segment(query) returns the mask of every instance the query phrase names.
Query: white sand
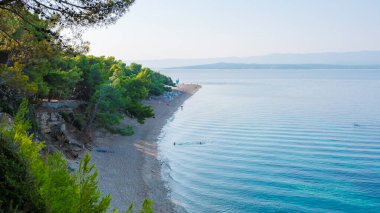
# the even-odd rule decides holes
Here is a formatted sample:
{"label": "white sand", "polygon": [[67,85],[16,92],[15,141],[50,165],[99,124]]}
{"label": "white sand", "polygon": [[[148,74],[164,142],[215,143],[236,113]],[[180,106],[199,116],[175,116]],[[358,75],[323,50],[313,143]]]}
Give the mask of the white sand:
{"label": "white sand", "polygon": [[135,134],[132,136],[123,136],[101,132],[97,132],[94,140],[97,147],[108,150],[113,151],[112,153],[95,152],[96,148],[91,152],[92,160],[96,164],[99,171],[99,181],[101,191],[105,194],[111,194],[112,198],[111,208],[116,208],[124,212],[132,201],[136,210],[140,209],[142,202],[145,198],[150,198],[154,200],[154,208],[155,212],[163,212],[167,213],[174,212],[175,206],[169,197],[169,190],[165,187],[165,183],[161,176],[161,165],[157,158],[157,138],[169,118],[177,111],[184,101],[197,91],[201,86],[192,84],[185,84],[176,89],[183,91],[183,93],[167,104],[162,97],[157,99],[144,101],[153,107],[155,114],[155,118],[147,119],[145,124],[141,125],[130,119],[124,119],[123,125],[130,125],[134,126]]}

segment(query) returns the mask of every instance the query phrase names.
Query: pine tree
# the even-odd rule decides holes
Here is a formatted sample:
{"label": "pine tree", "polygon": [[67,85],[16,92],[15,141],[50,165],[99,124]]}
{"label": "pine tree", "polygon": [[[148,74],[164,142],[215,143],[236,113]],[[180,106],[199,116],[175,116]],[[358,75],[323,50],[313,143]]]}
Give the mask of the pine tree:
{"label": "pine tree", "polygon": [[81,162],[79,169],[77,173],[77,183],[79,186],[79,202],[78,213],[95,213],[106,212],[109,206],[112,198],[108,195],[100,199],[101,194],[98,188],[98,182],[97,178],[98,176],[98,172],[94,164],[90,164],[90,160],[91,160],[90,156],[87,152]]}

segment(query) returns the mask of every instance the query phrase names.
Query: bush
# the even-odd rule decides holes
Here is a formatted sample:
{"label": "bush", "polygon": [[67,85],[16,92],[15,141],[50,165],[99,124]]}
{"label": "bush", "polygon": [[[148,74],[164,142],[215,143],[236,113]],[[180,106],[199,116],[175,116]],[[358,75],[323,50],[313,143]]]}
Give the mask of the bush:
{"label": "bush", "polygon": [[111,127],[106,129],[112,133],[117,134],[119,134],[125,136],[130,136],[134,134],[134,132],[133,127],[129,126],[128,126],[124,128],[120,127]]}
{"label": "bush", "polygon": [[[39,144],[32,141],[33,135],[27,135],[27,131],[31,126],[29,122],[24,119],[28,111],[28,104],[25,100],[21,105],[19,111],[14,120],[14,124],[11,129],[2,131],[4,136],[3,140],[7,142],[12,147],[16,148],[10,152],[14,156],[18,156],[25,165],[18,170],[9,171],[11,175],[17,176],[20,171],[26,171],[34,182],[36,190],[41,199],[43,204],[38,204],[37,207],[42,208],[46,208],[46,212],[76,212],[80,209],[87,209],[91,208],[101,210],[96,212],[105,212],[109,205],[110,196],[100,198],[100,193],[98,189],[96,176],[94,170],[96,170],[93,165],[88,167],[88,162],[81,165],[79,172],[76,176],[72,176],[67,169],[67,163],[62,157],[61,153],[56,152],[53,155],[41,156],[40,152],[44,145],[40,143]],[[34,185],[24,179],[19,181],[30,186],[32,190]],[[3,200],[14,200],[8,193]],[[27,201],[29,199],[21,199],[19,203],[23,204],[23,200]],[[86,156],[85,161],[89,161],[89,156]],[[3,157],[8,159],[8,156]],[[11,202],[5,202],[8,204]]]}
{"label": "bush", "polygon": [[6,212],[11,212],[18,211],[29,212],[33,210],[37,212],[43,212],[45,209],[45,205],[43,204],[41,196],[39,195],[37,186],[34,179],[28,171],[28,168],[26,163],[22,158],[16,150],[18,148],[10,145],[6,140],[1,137],[0,140],[0,189],[0,213],[2,210],[6,210]]}
{"label": "bush", "polygon": [[[98,186],[98,175],[97,170],[94,164],[90,164],[90,157],[87,153],[81,162],[78,171],[72,176],[67,169],[67,163],[62,157],[61,153],[57,152],[51,155],[41,156],[40,153],[44,145],[40,143],[36,143],[32,141],[33,135],[28,135],[27,131],[31,126],[25,118],[28,112],[28,105],[27,101],[23,101],[10,129],[0,129],[0,187],[1,191],[0,196],[0,211],[5,210],[8,212],[49,212],[53,213],[58,212],[66,213],[77,212],[89,213],[96,212],[96,213],[107,212],[112,198],[108,195],[102,198]],[[141,212],[152,213],[152,202],[148,200],[143,203]],[[132,130],[128,128],[124,130],[126,134]],[[133,204],[131,207],[128,211],[132,211]]]}

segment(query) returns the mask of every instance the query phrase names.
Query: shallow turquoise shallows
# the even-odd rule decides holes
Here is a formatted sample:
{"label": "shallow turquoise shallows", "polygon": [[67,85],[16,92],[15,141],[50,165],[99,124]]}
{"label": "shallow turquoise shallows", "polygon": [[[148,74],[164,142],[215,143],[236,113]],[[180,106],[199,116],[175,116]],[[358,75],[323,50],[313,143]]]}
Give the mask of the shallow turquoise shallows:
{"label": "shallow turquoise shallows", "polygon": [[162,72],[183,82],[201,84],[203,88],[184,103],[183,110],[179,109],[163,129],[159,142],[160,157],[163,162],[163,175],[167,179],[173,201],[184,208],[178,211],[200,212],[380,212],[380,70],[163,70]]}

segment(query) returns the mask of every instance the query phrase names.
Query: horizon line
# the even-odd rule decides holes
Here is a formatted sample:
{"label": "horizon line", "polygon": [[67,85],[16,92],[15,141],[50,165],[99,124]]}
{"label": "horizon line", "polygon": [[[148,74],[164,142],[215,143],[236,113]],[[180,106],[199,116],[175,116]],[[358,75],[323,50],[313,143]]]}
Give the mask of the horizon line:
{"label": "horizon line", "polygon": [[120,60],[127,61],[155,61],[174,60],[200,60],[215,59],[234,58],[243,58],[258,57],[262,57],[278,55],[304,55],[323,54],[339,54],[354,53],[373,52],[379,52],[380,54],[380,50],[359,50],[357,51],[330,51],[316,52],[298,53],[294,52],[280,53],[271,53],[259,55],[241,56],[222,56],[199,58],[201,57],[195,58],[171,58],[151,59],[122,59]]}

